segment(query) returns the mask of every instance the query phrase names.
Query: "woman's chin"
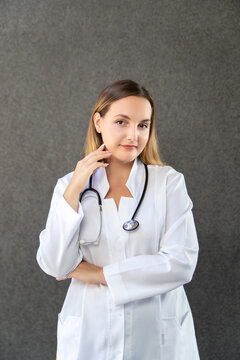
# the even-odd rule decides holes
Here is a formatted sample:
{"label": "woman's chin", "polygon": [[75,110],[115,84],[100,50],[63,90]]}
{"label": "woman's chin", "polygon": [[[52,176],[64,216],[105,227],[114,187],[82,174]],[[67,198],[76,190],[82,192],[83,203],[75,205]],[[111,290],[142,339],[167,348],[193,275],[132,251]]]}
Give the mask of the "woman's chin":
{"label": "woman's chin", "polygon": [[138,156],[134,156],[133,153],[130,157],[130,155],[119,156],[111,157],[113,158],[109,159],[109,163],[111,164],[111,162],[117,162],[126,164],[128,163],[132,163],[135,159]]}

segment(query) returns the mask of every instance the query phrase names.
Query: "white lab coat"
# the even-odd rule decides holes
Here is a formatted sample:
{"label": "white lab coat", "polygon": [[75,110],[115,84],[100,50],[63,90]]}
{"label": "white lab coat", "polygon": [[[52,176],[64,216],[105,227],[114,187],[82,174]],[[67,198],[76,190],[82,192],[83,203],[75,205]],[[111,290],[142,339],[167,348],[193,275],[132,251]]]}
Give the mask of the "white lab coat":
{"label": "white lab coat", "polygon": [[37,253],[38,264],[44,272],[54,277],[66,277],[83,259],[91,263],[102,267],[108,286],[88,284],[76,279],[72,279],[61,311],[58,316],[57,335],[57,360],[199,360],[199,356],[192,314],[183,285],[191,281],[197,264],[199,248],[192,210],[193,204],[187,192],[184,175],[170,166],[148,165],[149,176],[147,190],[136,217],[140,224],[135,231],[126,231],[121,227],[124,222],[131,219],[142,193],[145,179],[145,170],[142,162],[137,157],[134,162],[126,185],[134,198],[121,197],[118,211],[113,198],[103,199],[110,188],[104,167],[99,167],[93,177],[93,187],[98,190],[102,200],[102,228],[99,246],[80,244],[80,240],[94,240],[97,236],[99,228],[99,217],[97,197],[91,192],[86,192],[77,213],[62,196],[72,176],[72,171],[58,180],[53,193],[45,229],[41,231],[39,238],[40,243]]}

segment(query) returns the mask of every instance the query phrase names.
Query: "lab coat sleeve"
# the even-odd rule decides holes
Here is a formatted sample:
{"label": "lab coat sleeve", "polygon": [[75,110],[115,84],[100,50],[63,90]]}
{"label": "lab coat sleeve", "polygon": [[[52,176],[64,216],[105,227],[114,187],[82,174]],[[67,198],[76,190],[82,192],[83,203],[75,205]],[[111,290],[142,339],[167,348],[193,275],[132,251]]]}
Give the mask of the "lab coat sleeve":
{"label": "lab coat sleeve", "polygon": [[63,178],[58,180],[53,192],[45,228],[41,232],[39,236],[39,242],[40,242],[36,257],[38,263],[41,269],[47,274],[57,278],[66,278],[69,273],[73,271],[82,260],[83,256],[80,247],[78,237],[81,222],[84,215],[80,201],[78,211],[77,213],[66,200],[63,195],[63,194],[67,185]]}
{"label": "lab coat sleeve", "polygon": [[134,256],[115,263],[104,266],[103,271],[110,292],[116,305],[123,304],[132,301],[146,298],[165,293],[191,281],[197,263],[199,247],[195,225],[192,210],[193,204],[187,192],[184,176],[183,174],[174,170],[169,173],[166,180],[166,208],[165,231],[160,241],[160,246],[159,251],[155,254],[150,254]]}

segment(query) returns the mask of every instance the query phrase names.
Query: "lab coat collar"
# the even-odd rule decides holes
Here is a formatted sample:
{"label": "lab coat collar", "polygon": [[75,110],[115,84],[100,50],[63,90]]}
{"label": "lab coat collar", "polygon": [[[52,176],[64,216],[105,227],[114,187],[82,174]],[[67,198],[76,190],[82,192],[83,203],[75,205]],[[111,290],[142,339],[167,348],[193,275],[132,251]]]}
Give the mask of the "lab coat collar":
{"label": "lab coat collar", "polygon": [[[134,160],[126,185],[129,190],[134,198],[138,198],[140,193],[142,192],[145,180],[145,170],[144,165],[138,157]],[[100,195],[102,200],[104,199],[110,187],[107,177],[107,175],[105,167],[100,166],[97,170],[93,175],[92,186],[98,191]]]}

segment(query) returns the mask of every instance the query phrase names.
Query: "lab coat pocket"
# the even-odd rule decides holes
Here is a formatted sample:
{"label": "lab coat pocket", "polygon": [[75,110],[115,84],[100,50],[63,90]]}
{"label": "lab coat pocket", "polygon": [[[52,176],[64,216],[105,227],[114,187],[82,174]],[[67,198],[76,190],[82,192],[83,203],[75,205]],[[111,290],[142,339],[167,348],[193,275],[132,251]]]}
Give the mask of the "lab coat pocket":
{"label": "lab coat pocket", "polygon": [[184,341],[184,337],[186,330],[185,324],[190,315],[190,310],[187,310],[183,315],[177,316],[161,318],[161,340],[160,340],[162,351],[162,359],[165,360],[182,359],[181,355],[182,353],[182,348],[186,339],[186,337]]}
{"label": "lab coat pocket", "polygon": [[186,322],[187,324],[187,319],[189,318],[190,314],[190,310],[187,310],[184,314],[180,316],[176,316],[175,318],[177,326],[181,332],[185,327]]}
{"label": "lab coat pocket", "polygon": [[61,313],[58,314],[57,337],[57,360],[78,360],[78,355],[80,340],[81,333],[82,317],[78,316],[74,316],[70,315],[65,318],[65,320],[62,319]]}

